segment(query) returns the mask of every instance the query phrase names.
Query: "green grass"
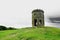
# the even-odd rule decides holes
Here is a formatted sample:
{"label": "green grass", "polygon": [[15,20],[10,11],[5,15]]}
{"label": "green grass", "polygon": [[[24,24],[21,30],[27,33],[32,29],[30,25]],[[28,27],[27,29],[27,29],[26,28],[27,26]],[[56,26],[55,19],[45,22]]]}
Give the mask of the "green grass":
{"label": "green grass", "polygon": [[60,40],[60,28],[47,27],[43,28],[24,28],[16,30],[10,30],[0,31],[0,40]]}

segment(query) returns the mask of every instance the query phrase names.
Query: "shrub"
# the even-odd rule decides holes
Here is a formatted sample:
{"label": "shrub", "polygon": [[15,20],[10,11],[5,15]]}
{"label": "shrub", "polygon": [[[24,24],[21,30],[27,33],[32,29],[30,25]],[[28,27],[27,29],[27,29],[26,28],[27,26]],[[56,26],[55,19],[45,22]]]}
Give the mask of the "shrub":
{"label": "shrub", "polygon": [[17,28],[9,27],[8,30],[13,30]]}
{"label": "shrub", "polygon": [[7,30],[7,27],[4,26],[0,26],[0,30]]}

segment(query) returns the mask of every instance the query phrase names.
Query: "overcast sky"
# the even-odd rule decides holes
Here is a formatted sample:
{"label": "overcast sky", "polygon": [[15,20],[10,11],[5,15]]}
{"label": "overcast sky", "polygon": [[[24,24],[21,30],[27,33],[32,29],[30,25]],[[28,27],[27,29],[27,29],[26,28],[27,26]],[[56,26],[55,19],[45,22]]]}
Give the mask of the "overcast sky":
{"label": "overcast sky", "polygon": [[45,14],[44,12],[45,18],[45,25],[50,26],[52,24],[50,24],[48,19],[49,17],[53,17],[57,16],[55,15],[60,16],[60,0],[0,0],[0,25],[8,26],[8,27],[12,26],[13,27],[18,27],[16,28],[20,27],[18,28],[25,27],[31,27],[32,25],[32,12],[31,14],[32,10],[36,9],[40,9],[44,10]]}

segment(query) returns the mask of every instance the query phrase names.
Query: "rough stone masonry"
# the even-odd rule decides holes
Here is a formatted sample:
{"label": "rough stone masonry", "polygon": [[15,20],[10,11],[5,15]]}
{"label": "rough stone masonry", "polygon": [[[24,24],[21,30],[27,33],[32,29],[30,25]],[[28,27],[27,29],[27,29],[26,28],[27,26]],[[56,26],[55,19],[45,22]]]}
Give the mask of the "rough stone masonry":
{"label": "rough stone masonry", "polygon": [[40,9],[36,9],[32,11],[32,26],[35,27],[43,27],[44,25],[44,11]]}

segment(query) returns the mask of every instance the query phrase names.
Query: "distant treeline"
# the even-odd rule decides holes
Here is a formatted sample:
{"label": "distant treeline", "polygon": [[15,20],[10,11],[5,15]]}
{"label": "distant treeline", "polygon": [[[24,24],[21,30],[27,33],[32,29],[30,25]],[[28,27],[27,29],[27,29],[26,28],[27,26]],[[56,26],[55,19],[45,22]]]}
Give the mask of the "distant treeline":
{"label": "distant treeline", "polygon": [[1,26],[0,24],[0,30],[15,30],[17,28],[9,27],[8,28],[5,26]]}

